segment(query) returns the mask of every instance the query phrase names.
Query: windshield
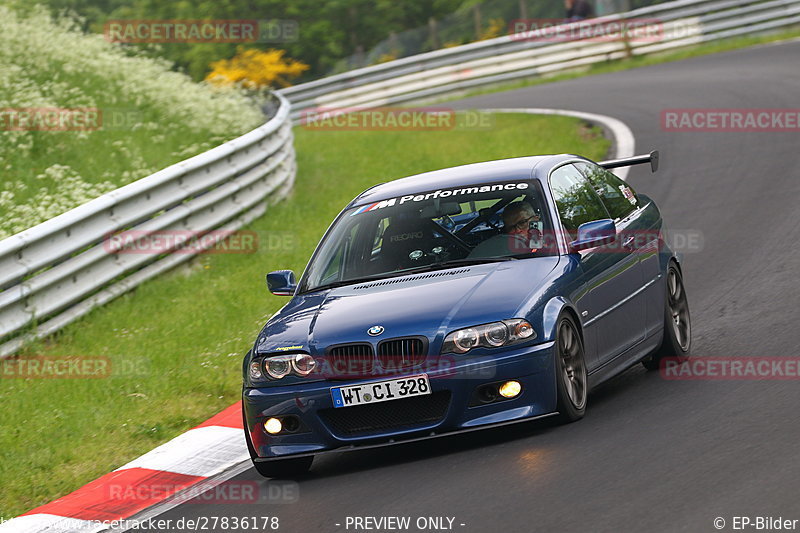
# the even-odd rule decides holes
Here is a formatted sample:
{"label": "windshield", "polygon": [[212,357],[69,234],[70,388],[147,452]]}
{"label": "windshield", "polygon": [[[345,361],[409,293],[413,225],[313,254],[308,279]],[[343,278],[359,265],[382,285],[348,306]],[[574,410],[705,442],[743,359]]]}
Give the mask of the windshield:
{"label": "windshield", "polygon": [[553,234],[541,186],[537,180],[520,180],[449,189],[430,190],[350,208],[339,217],[308,266],[301,292],[415,272],[468,264],[556,254],[555,243],[543,237]]}

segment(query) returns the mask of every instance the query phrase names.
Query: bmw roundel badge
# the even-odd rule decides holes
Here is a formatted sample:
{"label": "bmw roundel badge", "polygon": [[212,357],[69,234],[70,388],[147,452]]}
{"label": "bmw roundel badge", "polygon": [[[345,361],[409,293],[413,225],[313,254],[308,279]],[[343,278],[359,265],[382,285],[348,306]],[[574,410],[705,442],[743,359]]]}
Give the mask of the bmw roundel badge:
{"label": "bmw roundel badge", "polygon": [[384,327],[379,325],[375,325],[368,329],[367,333],[371,336],[376,336],[381,335],[384,331]]}

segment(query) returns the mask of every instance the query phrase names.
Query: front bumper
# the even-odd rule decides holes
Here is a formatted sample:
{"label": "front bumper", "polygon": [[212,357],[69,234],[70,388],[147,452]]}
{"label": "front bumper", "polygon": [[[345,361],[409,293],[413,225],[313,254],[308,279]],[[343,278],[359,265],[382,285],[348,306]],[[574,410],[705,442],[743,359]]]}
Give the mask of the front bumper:
{"label": "front bumper", "polygon": [[[441,417],[416,423],[405,423],[397,427],[387,427],[354,435],[345,433],[329,420],[333,405],[330,388],[399,377],[395,375],[384,378],[358,379],[343,381],[317,381],[294,385],[244,389],[243,404],[246,426],[258,461],[291,456],[315,454],[325,451],[371,447],[402,442],[540,417],[556,412],[556,385],[552,342],[531,346],[517,347],[487,356],[452,357],[452,363],[440,369],[426,370],[430,382],[432,395],[450,396]],[[514,398],[473,406],[476,389],[483,385],[512,379],[519,381],[523,386],[521,394]],[[301,420],[302,429],[296,433],[268,435],[262,424],[268,417],[295,415]],[[391,410],[407,399],[374,404],[373,408]],[[337,415],[353,407],[336,408]],[[420,370],[409,370],[406,375],[420,374]],[[414,397],[418,403],[427,396]]]}

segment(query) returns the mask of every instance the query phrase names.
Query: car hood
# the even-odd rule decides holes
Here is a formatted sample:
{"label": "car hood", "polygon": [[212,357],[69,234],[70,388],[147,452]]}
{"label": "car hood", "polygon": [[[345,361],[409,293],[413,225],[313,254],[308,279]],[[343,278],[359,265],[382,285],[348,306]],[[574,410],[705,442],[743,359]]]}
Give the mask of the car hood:
{"label": "car hood", "polygon": [[[527,311],[548,274],[553,271],[558,262],[559,257],[542,257],[485,264],[379,280],[296,296],[292,301],[270,320],[259,337],[257,351],[261,353],[279,351],[307,350],[314,354],[322,354],[327,346],[343,343],[373,341],[397,337],[424,335],[431,341],[441,341],[446,333],[455,329],[519,316]],[[373,326],[383,326],[383,333],[378,337],[370,337],[366,331]]]}

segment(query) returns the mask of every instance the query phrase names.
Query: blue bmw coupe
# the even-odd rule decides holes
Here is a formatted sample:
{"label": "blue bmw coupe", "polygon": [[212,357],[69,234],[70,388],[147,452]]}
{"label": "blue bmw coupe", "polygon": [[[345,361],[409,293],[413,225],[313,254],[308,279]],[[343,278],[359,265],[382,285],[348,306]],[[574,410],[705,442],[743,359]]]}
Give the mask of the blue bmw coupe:
{"label": "blue bmw coupe", "polygon": [[269,477],[291,476],[309,469],[316,454],[399,443],[554,416],[568,423],[584,416],[589,389],[639,362],[654,370],[664,358],[687,358],[691,342],[690,318],[679,258],[664,241],[661,213],[655,203],[612,173],[610,169],[647,162],[657,170],[658,152],[648,155],[597,163],[575,155],[524,157],[437,170],[378,185],[360,194],[338,216],[323,237],[299,282],[292,271],[275,271],[266,276],[271,293],[292,298],[266,324],[243,361],[243,411],[246,442],[257,472]]}

